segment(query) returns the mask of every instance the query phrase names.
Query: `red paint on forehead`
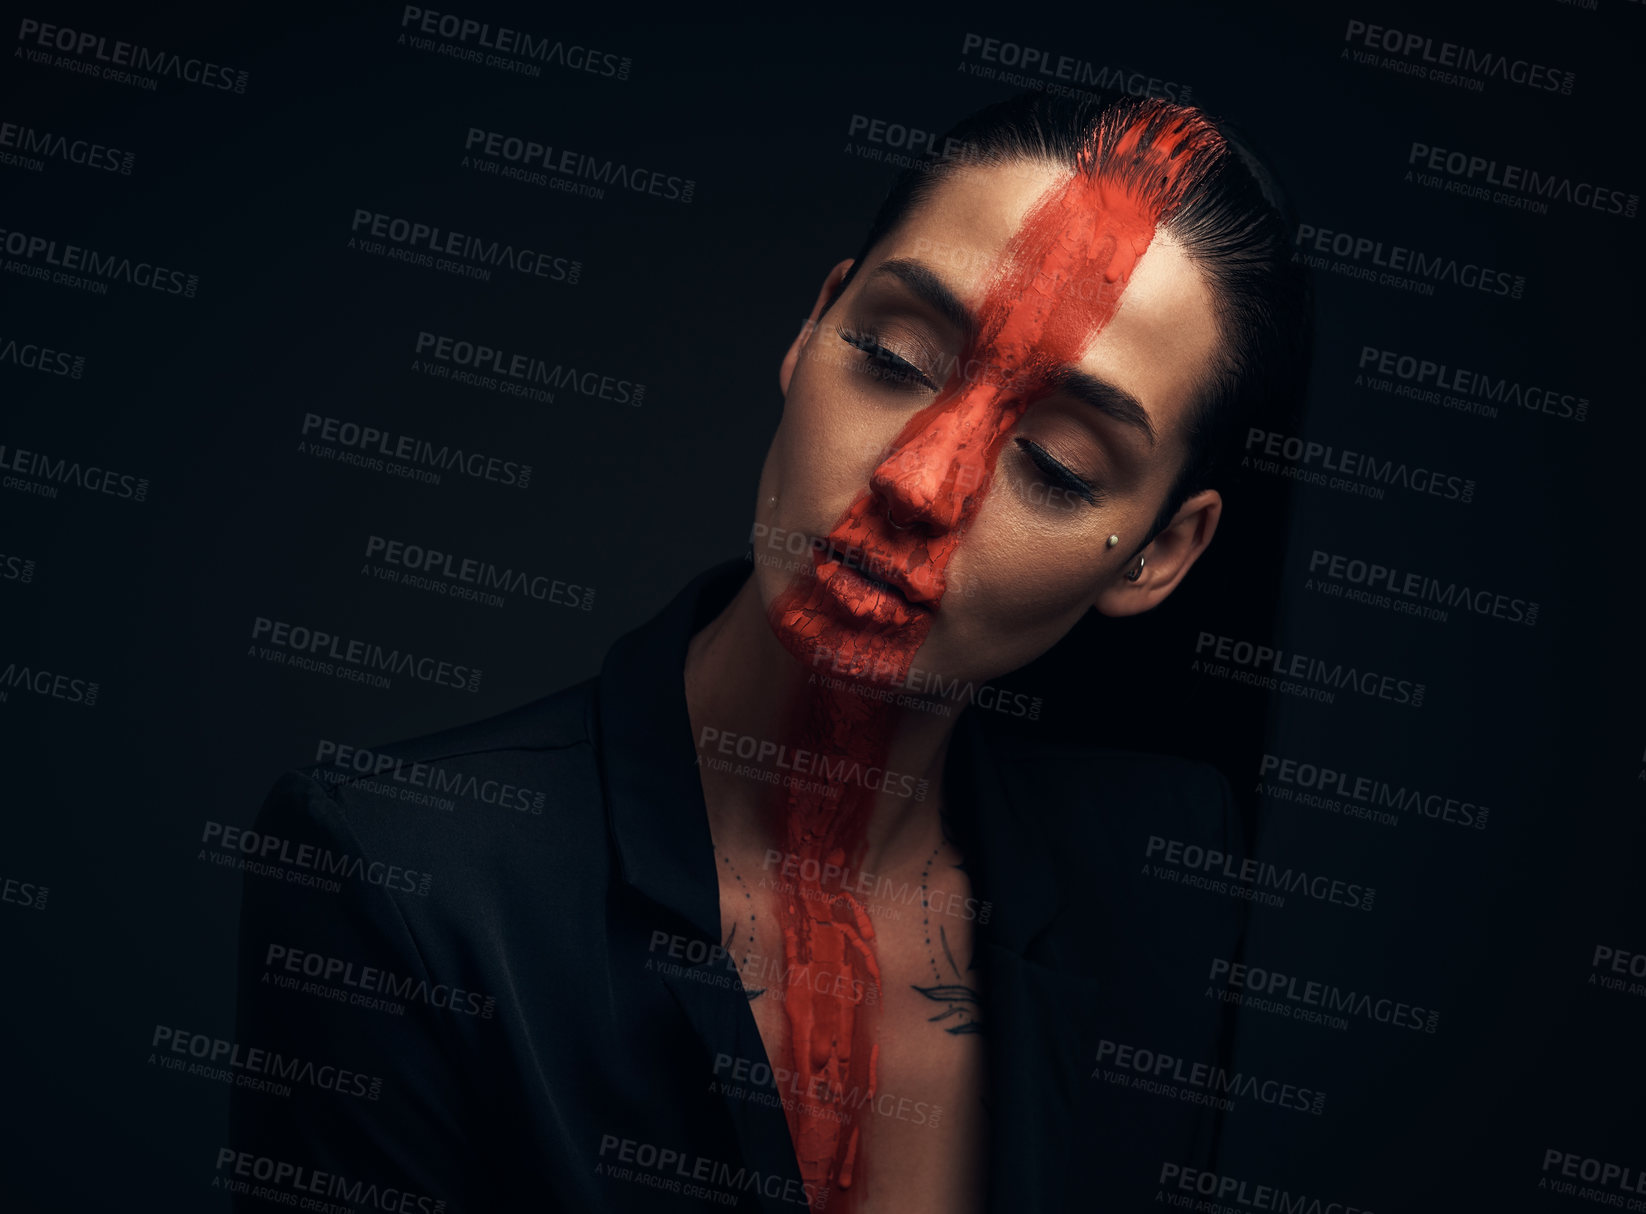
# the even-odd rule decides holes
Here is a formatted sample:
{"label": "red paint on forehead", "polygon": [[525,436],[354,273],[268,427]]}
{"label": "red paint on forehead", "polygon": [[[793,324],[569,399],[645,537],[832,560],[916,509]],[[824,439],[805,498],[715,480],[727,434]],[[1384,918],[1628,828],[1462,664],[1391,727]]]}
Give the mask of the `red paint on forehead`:
{"label": "red paint on forehead", "polygon": [[[1049,391],[1051,378],[1063,365],[1074,364],[1117,312],[1123,292],[1163,217],[1176,207],[1200,163],[1192,153],[1222,141],[1202,118],[1185,111],[1177,123],[1157,132],[1145,149],[1146,114],[1116,134],[1100,167],[1096,139],[1083,150],[1071,179],[1038,199],[1008,243],[978,311],[979,330],[939,395],[903,427],[875,484],[886,496],[906,489],[916,510],[931,510],[945,530],[945,543],[920,565],[934,566],[927,576],[940,574],[964,525],[970,521],[987,488],[1001,441],[1030,402]],[[935,487],[930,483],[933,459],[945,462],[946,476]],[[941,593],[941,578],[930,589]]]}

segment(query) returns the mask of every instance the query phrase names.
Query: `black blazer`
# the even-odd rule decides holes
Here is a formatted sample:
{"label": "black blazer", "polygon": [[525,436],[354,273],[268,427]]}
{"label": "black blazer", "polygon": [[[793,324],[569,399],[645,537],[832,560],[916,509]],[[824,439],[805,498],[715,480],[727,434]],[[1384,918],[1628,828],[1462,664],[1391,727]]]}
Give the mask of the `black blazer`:
{"label": "black blazer", "polygon": [[[746,996],[719,952],[718,883],[681,679],[688,638],[727,603],[750,568],[734,562],[701,576],[655,619],[616,643],[597,678],[491,719],[278,780],[248,834],[220,844],[245,859],[235,1065],[254,1077],[237,1082],[218,1173],[245,1211],[270,1209],[254,1189],[404,1211],[807,1209],[782,1109],[733,1085],[726,1060],[766,1057]],[[945,774],[946,814],[989,922],[977,926],[990,1102],[989,1209],[1004,1212],[1143,1208],[1165,1164],[1213,1168],[1220,1117],[1209,1104],[1131,1086],[1142,1057],[1113,1073],[1121,1045],[1212,1067],[1228,1062],[1226,1006],[1202,994],[1209,959],[1236,957],[1243,919],[1240,901],[1150,877],[1144,847],[1151,834],[1240,854],[1240,831],[1227,782],[1213,768],[1187,760],[1002,739],[974,707],[960,715]],[[1104,1041],[1110,1076],[1095,1074]]]}

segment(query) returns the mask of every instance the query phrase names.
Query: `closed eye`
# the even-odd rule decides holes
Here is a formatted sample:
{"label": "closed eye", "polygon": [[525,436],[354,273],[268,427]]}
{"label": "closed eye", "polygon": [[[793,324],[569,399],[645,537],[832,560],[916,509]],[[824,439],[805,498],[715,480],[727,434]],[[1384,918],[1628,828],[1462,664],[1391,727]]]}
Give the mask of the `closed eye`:
{"label": "closed eye", "polygon": [[870,374],[883,382],[902,387],[919,386],[935,392],[938,388],[919,368],[881,344],[876,335],[840,329],[838,333],[844,342],[863,352],[862,366]]}
{"label": "closed eye", "polygon": [[1090,505],[1096,506],[1105,498],[1100,488],[1090,481],[1074,472],[1058,460],[1039,444],[1025,437],[1019,437],[1015,441],[1048,482],[1079,497]]}

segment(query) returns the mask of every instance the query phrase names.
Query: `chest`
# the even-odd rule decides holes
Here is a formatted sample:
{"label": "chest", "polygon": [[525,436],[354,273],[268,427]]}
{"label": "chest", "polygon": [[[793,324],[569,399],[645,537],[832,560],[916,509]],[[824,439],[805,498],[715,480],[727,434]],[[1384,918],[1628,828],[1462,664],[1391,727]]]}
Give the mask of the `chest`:
{"label": "chest", "polygon": [[723,940],[750,996],[749,1006],[783,1098],[794,1109],[796,1078],[796,1006],[787,989],[797,981],[813,981],[812,1000],[865,998],[858,1006],[872,1018],[877,1055],[873,1090],[850,1090],[844,1099],[857,1115],[863,1180],[840,1206],[856,1214],[895,1209],[907,1214],[923,1210],[962,1211],[981,1207],[988,1129],[982,1105],[987,1062],[982,980],[974,955],[978,907],[964,873],[948,864],[930,864],[904,873],[879,875],[857,891],[873,931],[871,946],[881,981],[868,991],[815,989],[827,985],[793,963],[783,928],[783,903],[795,899],[804,887],[778,870],[733,873],[731,865],[722,865],[720,889]]}

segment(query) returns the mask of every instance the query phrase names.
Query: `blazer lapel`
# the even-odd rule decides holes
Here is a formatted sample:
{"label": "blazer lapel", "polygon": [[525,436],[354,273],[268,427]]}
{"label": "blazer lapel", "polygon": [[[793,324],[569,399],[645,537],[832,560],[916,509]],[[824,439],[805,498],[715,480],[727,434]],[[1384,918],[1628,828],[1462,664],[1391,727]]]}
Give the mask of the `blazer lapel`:
{"label": "blazer lapel", "polygon": [[1074,1139],[1077,1105],[1086,1095],[1097,1036],[1080,1012],[1093,1006],[1099,984],[1095,980],[1041,966],[1002,945],[987,945],[986,1033],[989,1041],[990,1156],[987,1209],[1003,1214],[1060,1213],[1078,1207],[1067,1190],[1065,1169],[1081,1156],[1081,1144]]}
{"label": "blazer lapel", "polygon": [[[775,1086],[763,1088],[711,1070],[716,1057],[769,1063],[743,988],[718,951],[720,915],[715,865],[682,680],[686,650],[694,629],[727,602],[747,575],[747,567],[733,561],[699,576],[652,622],[615,642],[603,664],[596,713],[608,818],[621,872],[630,887],[679,919],[681,930],[708,946],[710,959],[659,975],[700,1040],[712,1067],[703,1082],[717,1085],[711,1100],[724,1108],[735,1131],[740,1156],[715,1162],[759,1172],[762,1183],[749,1186],[764,1210],[792,1214],[802,1178],[781,1106],[763,1097],[778,1095]],[[668,681],[658,695],[659,672]]]}
{"label": "blazer lapel", "polygon": [[[800,1194],[802,1179],[784,1113],[776,1101],[779,1094],[775,1086],[761,1088],[725,1073],[714,1076],[719,1099],[734,1127],[741,1154],[741,1165],[761,1174],[762,1184],[750,1187],[758,1196],[761,1209],[776,1214],[794,1214],[799,1207],[782,1193]],[[707,961],[688,970],[663,976],[665,983],[712,1056],[768,1063],[764,1045],[734,969]],[[739,1160],[726,1160],[736,1170]],[[771,1177],[780,1177],[782,1184],[772,1183]]]}
{"label": "blazer lapel", "polygon": [[1054,883],[1051,846],[1031,807],[1015,802],[980,727],[969,712],[961,717],[952,744],[956,768],[946,775],[945,788],[966,790],[954,800],[950,824],[966,857],[976,896],[991,903],[990,921],[978,927],[984,970],[984,1029],[989,1057],[987,1102],[990,1124],[988,1209],[1002,1214],[1061,1213],[1069,1208],[1065,1170],[1082,1152],[1073,1137],[1078,1104],[1087,1097],[1098,1035],[1093,1014],[1102,985],[1097,978],[1059,966],[1055,952],[1035,947],[1063,906],[1064,892]]}
{"label": "blazer lapel", "polygon": [[[1209,1104],[1168,1099],[1117,1086],[1096,1075],[1102,1039],[1181,1052],[1196,1062],[1227,1062],[1229,1008],[1182,993],[1179,985],[1202,956],[1226,955],[1239,944],[1218,902],[1141,897],[1133,864],[1136,823],[1173,804],[1165,790],[1125,787],[1110,791],[1096,765],[1079,779],[1033,780],[1025,769],[1005,775],[1012,760],[990,750],[978,729],[956,732],[963,793],[955,802],[966,856],[977,858],[973,894],[991,901],[997,910],[980,933],[986,963],[984,1000],[989,1061],[991,1132],[989,1207],[991,1211],[1067,1210],[1101,1205],[1147,1180],[1140,1174],[1166,1157],[1207,1167],[1214,1154],[1222,1117]],[[1078,865],[1063,865],[1042,824],[1046,796],[1090,797],[1093,822]],[[1080,872],[1080,888],[1058,886],[1059,872]],[[1138,800],[1112,804],[1112,794]]]}

